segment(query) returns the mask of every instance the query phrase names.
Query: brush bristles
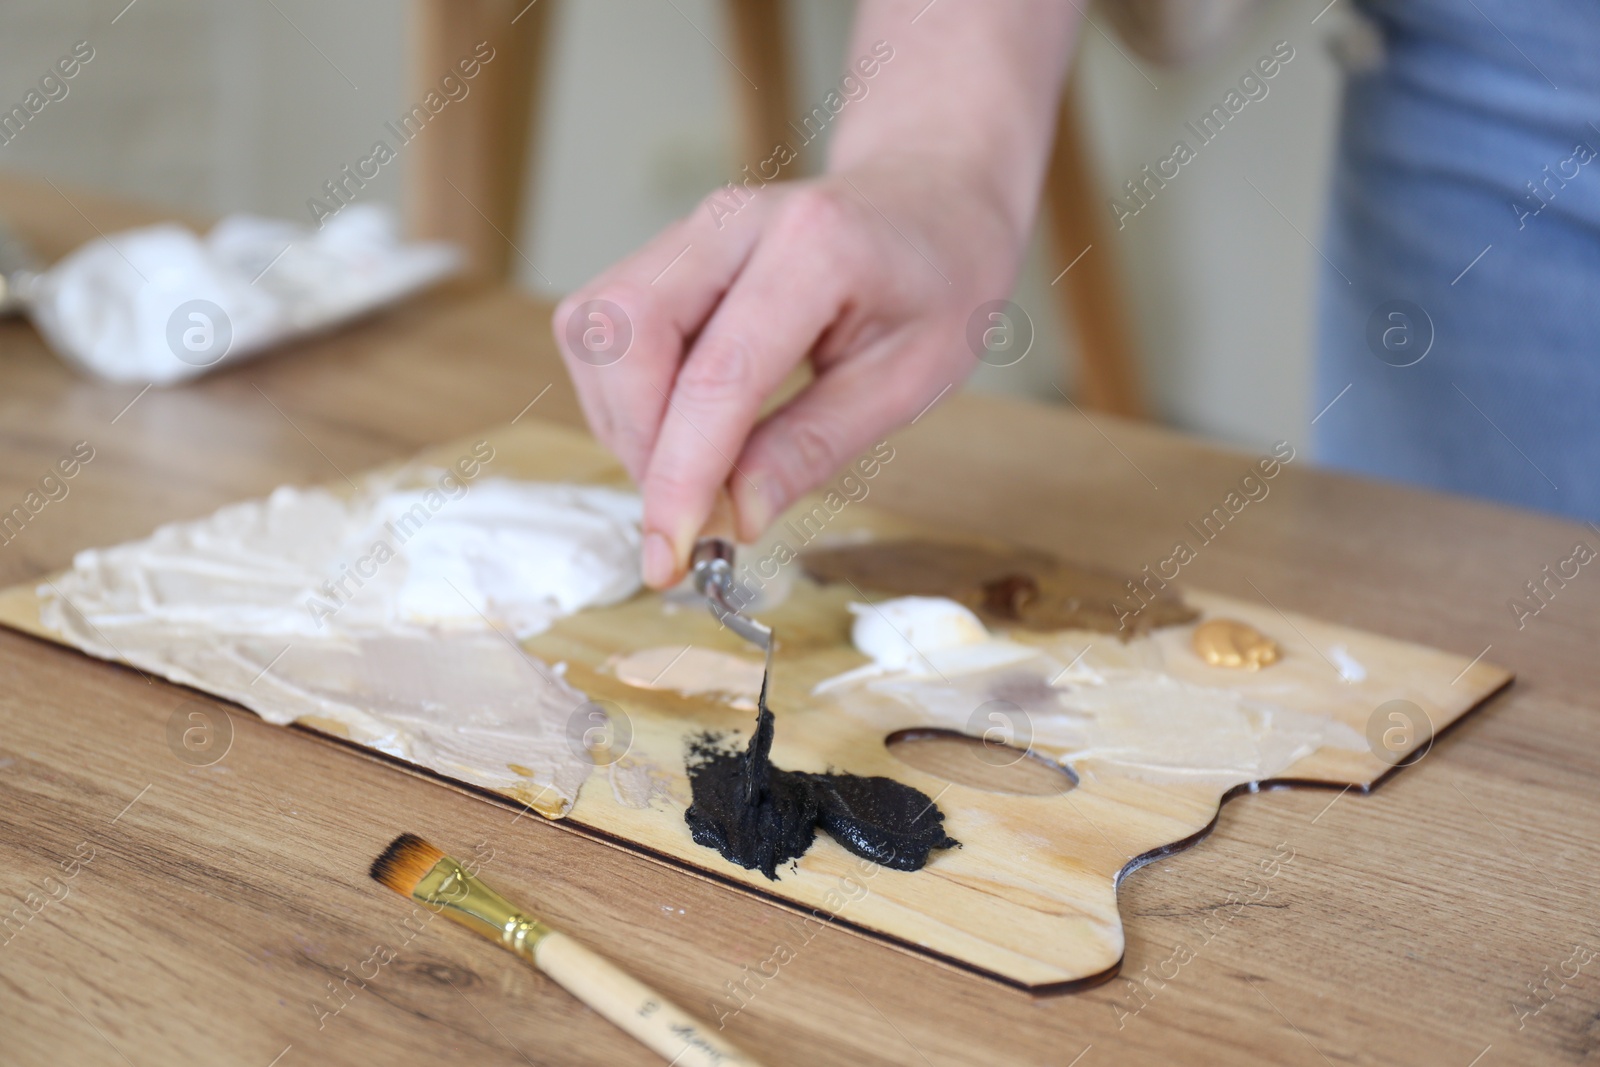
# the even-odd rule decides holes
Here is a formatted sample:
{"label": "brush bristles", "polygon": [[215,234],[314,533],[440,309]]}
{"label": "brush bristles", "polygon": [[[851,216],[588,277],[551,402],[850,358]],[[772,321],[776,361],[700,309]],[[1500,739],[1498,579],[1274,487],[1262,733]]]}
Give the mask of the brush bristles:
{"label": "brush bristles", "polygon": [[404,833],[396,838],[372,864],[369,872],[372,878],[402,896],[410,897],[416,886],[446,854],[414,834]]}

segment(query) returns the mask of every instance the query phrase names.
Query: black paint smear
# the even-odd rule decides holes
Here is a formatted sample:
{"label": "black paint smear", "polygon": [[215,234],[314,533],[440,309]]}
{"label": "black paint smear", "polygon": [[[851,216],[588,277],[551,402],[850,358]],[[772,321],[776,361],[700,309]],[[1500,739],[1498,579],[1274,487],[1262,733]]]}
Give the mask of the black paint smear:
{"label": "black paint smear", "polygon": [[688,769],[693,801],[684,815],[696,843],[717,850],[730,861],[747,868],[758,869],[775,881],[777,867],[802,855],[811,845],[818,817],[817,801],[804,777],[770,767],[767,784],[754,805],[745,802],[746,753],[710,750],[715,741],[708,737],[696,740]]}
{"label": "black paint smear", "polygon": [[808,774],[819,809],[818,824],[848,850],[887,867],[908,871],[921,869],[933,849],[956,847],[960,844],[944,832],[942,813],[923,792],[892,779],[841,774]]}
{"label": "black paint smear", "polygon": [[693,800],[685,816],[695,842],[720,852],[727,860],[777,880],[777,867],[804,854],[813,840],[818,824],[851,852],[888,867],[908,871],[921,869],[933,849],[959,846],[943,829],[943,815],[927,795],[894,779],[835,773],[817,774],[788,771],[770,764],[770,751],[776,722],[762,695],[755,732],[744,752],[729,749],[713,734],[692,739],[687,767]]}

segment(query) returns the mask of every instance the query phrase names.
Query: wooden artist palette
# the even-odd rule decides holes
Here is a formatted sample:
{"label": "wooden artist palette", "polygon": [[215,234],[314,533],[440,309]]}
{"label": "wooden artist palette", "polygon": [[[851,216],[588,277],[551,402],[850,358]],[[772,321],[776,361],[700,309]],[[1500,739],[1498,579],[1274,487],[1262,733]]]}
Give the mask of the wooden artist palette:
{"label": "wooden artist palette", "polygon": [[[773,762],[788,769],[890,776],[936,798],[950,832],[964,847],[935,852],[923,871],[904,872],[878,867],[846,851],[825,834],[775,883],[692,842],[683,814],[690,798],[683,764],[687,737],[704,730],[747,732],[754,716],[720,699],[630,687],[605,666],[614,656],[648,648],[689,645],[754,656],[697,603],[650,594],[567,618],[523,645],[546,662],[564,662],[573,686],[614,707],[610,749],[589,777],[565,822],[648,856],[722,880],[916,953],[1036,991],[1063,990],[1113,974],[1123,954],[1124,937],[1116,899],[1118,878],[1141,862],[1198,840],[1212,825],[1225,797],[1245,786],[1210,781],[1157,782],[1084,764],[1061,776],[1062,790],[1002,793],[947,780],[898,759],[885,742],[901,732],[952,727],[893,700],[865,697],[847,702],[811,694],[814,684],[865,662],[850,645],[848,603],[862,599],[854,588],[812,584],[790,563],[795,579],[786,600],[758,616],[778,634],[770,701],[779,718]],[[1271,699],[1297,711],[1330,717],[1366,738],[1381,705],[1406,700],[1426,713],[1420,728],[1384,736],[1386,748],[1323,748],[1297,761],[1270,781],[1366,789],[1446,727],[1511,680],[1509,673],[1488,663],[1187,588],[1184,598],[1206,618],[1229,617],[1248,623],[1280,644],[1283,660],[1254,674],[1206,665],[1189,647],[1193,624],[1168,628],[1124,646],[1111,635],[1081,635],[1135,655],[1143,646],[1172,675],[1195,684],[1272,692]],[[625,485],[623,472],[598,444],[580,433],[530,420],[486,434],[497,450],[488,476]],[[939,535],[852,503],[833,516],[822,540]],[[0,622],[57,641],[40,623],[33,583],[0,593]],[[1327,655],[1333,649],[1365,670],[1360,681],[1343,678]],[[429,451],[418,462],[446,464],[468,446],[454,444]]]}

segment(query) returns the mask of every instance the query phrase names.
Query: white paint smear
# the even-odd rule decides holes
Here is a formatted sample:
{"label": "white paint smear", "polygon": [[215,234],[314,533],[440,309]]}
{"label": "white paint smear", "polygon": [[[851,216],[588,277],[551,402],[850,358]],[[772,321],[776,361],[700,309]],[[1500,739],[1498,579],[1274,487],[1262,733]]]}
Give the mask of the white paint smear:
{"label": "white paint smear", "polygon": [[517,795],[548,815],[565,814],[593,764],[568,725],[586,698],[515,642],[578,610],[625,600],[638,589],[640,501],[633,494],[602,488],[484,478],[474,483],[445,472],[413,469],[399,476],[375,477],[348,499],[321,489],[280,488],[264,500],[230,505],[203,519],[163,526],[145,540],[78,554],[70,573],[40,587],[42,622],[81,649],[236,701],[276,724],[307,718],[371,747],[461,780]]}
{"label": "white paint smear", "polygon": [[1197,684],[1174,677],[1134,652],[1137,647],[1092,635],[1097,640],[1074,663],[1035,647],[1033,659],[985,670],[934,677],[901,673],[866,681],[866,688],[927,715],[930,726],[969,731],[973,715],[992,701],[1007,701],[1022,713],[1015,721],[1025,724],[1016,742],[1081,773],[1121,775],[1159,782],[1202,780],[1228,785],[1271,778],[1322,747],[1362,750],[1367,742],[1356,730],[1327,716],[1295,710],[1227,688]]}
{"label": "white paint smear", "polygon": [[959,603],[948,598],[908,596],[890,599],[874,604],[850,603],[849,610],[855,616],[850,637],[856,650],[873,662],[822,681],[813,688],[818,694],[869,680],[888,677],[946,677],[991,669],[1037,656],[1036,650],[990,634],[975,614]]}

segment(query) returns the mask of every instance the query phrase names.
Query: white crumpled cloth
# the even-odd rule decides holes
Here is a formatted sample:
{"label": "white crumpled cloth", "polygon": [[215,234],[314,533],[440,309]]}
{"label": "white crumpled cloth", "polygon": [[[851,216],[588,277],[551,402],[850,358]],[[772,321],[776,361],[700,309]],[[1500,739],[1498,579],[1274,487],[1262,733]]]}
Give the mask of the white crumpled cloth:
{"label": "white crumpled cloth", "polygon": [[402,241],[392,213],[381,206],[352,204],[315,230],[284,221],[246,215],[228,216],[203,238],[177,224],[160,224],[100,238],[75,251],[36,279],[31,295],[31,317],[50,346],[65,360],[96,376],[119,382],[171,384],[226,366],[285,341],[335,326],[428,286],[458,271],[462,256],[452,244]]}

